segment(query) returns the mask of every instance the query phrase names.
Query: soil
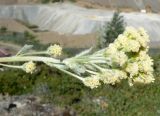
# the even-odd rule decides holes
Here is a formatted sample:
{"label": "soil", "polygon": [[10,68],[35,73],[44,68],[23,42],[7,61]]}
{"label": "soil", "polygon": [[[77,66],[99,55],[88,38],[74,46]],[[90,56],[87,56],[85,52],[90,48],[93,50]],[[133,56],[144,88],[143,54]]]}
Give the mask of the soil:
{"label": "soil", "polygon": [[[6,27],[8,31],[17,32],[22,32],[27,31],[36,36],[37,39],[41,41],[40,42],[45,44],[52,43],[57,43],[63,46],[63,47],[72,48],[87,48],[92,46],[95,45],[97,36],[96,36],[97,34],[96,33],[83,35],[78,35],[66,34],[68,35],[64,34],[60,34],[56,32],[35,32],[30,29],[24,25],[20,22],[17,21],[13,19],[0,19],[0,27]],[[5,45],[7,44],[6,42]],[[2,45],[1,43],[0,45]]]}

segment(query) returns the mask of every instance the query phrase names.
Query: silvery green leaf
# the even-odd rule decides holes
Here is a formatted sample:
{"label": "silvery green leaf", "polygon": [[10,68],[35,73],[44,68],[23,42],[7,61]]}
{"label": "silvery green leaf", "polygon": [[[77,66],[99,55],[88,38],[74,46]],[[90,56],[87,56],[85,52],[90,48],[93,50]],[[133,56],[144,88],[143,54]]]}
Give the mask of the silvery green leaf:
{"label": "silvery green leaf", "polygon": [[101,64],[107,63],[105,60],[92,60],[88,62],[93,63],[103,63]]}
{"label": "silvery green leaf", "polygon": [[66,65],[58,64],[54,64],[55,66],[61,69],[65,69],[65,70],[69,67],[64,66]]}
{"label": "silvery green leaf", "polygon": [[90,53],[92,49],[93,48],[89,48],[89,49],[83,51],[75,56],[76,57],[78,57],[86,55]]}
{"label": "silvery green leaf", "polygon": [[0,68],[0,71],[4,71],[4,68]]}
{"label": "silvery green leaf", "polygon": [[60,64],[55,64],[48,62],[44,62],[45,64],[51,67],[56,67],[62,69],[66,69],[68,68],[64,65]]}
{"label": "silvery green leaf", "polygon": [[79,75],[85,73],[86,69],[84,66],[74,63],[70,63],[72,64],[68,65],[69,68],[77,74]]}
{"label": "silvery green leaf", "polygon": [[86,64],[85,67],[90,70],[93,70],[94,72],[95,69],[92,65]]}
{"label": "silvery green leaf", "polygon": [[94,53],[93,55],[103,55],[106,49],[105,47],[104,49],[102,49]]}
{"label": "silvery green leaf", "polygon": [[32,49],[33,45],[26,45],[28,44],[24,45],[24,47],[15,55],[17,56],[25,53]]}

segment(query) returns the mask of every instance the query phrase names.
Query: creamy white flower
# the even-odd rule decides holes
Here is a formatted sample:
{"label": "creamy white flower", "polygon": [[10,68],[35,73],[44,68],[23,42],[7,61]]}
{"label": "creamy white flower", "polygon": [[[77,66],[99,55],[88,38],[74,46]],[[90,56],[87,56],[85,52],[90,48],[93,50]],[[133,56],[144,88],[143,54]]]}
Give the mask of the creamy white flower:
{"label": "creamy white flower", "polygon": [[62,53],[62,48],[58,45],[54,44],[56,45],[52,45],[47,49],[47,53],[52,56],[56,57],[61,55]]}
{"label": "creamy white flower", "polygon": [[128,40],[127,46],[123,49],[125,49],[126,47],[126,51],[129,52],[138,52],[140,48],[140,46],[139,42],[138,42],[135,40]]}
{"label": "creamy white flower", "polygon": [[99,77],[95,76],[97,75],[91,75],[93,76],[84,78],[83,82],[85,86],[87,86],[91,88],[91,89],[96,88],[101,85],[99,81]]}
{"label": "creamy white flower", "polygon": [[111,62],[118,64],[117,65],[123,66],[126,62],[128,59],[127,55],[122,51],[118,51],[115,45],[114,44],[110,44],[108,48],[105,53],[105,54],[108,58],[109,56],[111,60]]}
{"label": "creamy white flower", "polygon": [[147,53],[146,51],[141,51],[140,50],[139,55],[136,59],[138,60],[136,61],[141,61],[148,60],[149,63],[150,61],[153,65],[153,61]]}
{"label": "creamy white flower", "polygon": [[122,51],[118,51],[118,52],[110,55],[112,62],[117,64],[121,66],[122,66],[127,62],[128,58],[126,54]]}
{"label": "creamy white flower", "polygon": [[110,84],[114,85],[116,83],[120,82],[121,79],[126,79],[127,77],[126,73],[120,70],[113,70],[109,69],[111,70],[107,69],[101,73],[100,76],[100,80],[105,84]]}
{"label": "creamy white flower", "polygon": [[132,39],[136,39],[139,35],[139,34],[135,28],[133,27],[129,27],[131,26],[127,27],[126,28],[124,32],[124,34],[127,38]]}
{"label": "creamy white flower", "polygon": [[149,72],[153,72],[153,66],[152,68],[153,63],[149,61],[146,60],[144,61],[139,62],[139,70],[142,72],[148,73]]}
{"label": "creamy white flower", "polygon": [[133,81],[135,83],[141,83],[146,84],[153,83],[155,80],[152,74],[139,74],[139,76],[134,78]]}
{"label": "creamy white flower", "polygon": [[121,49],[126,52],[138,52],[140,47],[142,46],[140,44],[136,39],[132,40],[134,39],[129,39],[125,36],[121,34],[121,35],[118,36],[117,41],[116,39],[114,43],[117,48],[121,50]]}
{"label": "creamy white flower", "polygon": [[133,82],[131,78],[129,78],[128,81],[129,86],[133,86]]}
{"label": "creamy white flower", "polygon": [[127,77],[127,76],[126,72],[125,72],[121,70],[114,70],[114,73],[116,76],[117,77],[120,79],[126,79]]}
{"label": "creamy white flower", "polygon": [[134,62],[135,63],[128,63],[126,69],[127,72],[132,76],[137,75],[139,71],[138,63]]}
{"label": "creamy white flower", "polygon": [[138,30],[138,34],[139,33],[142,38],[143,36],[143,39],[147,42],[149,42],[149,35],[148,35],[146,30],[144,28],[140,27]]}
{"label": "creamy white flower", "polygon": [[116,39],[114,43],[117,48],[120,49],[125,47],[126,45],[127,47],[128,39],[128,38],[122,34],[120,34],[117,39]]}
{"label": "creamy white flower", "polygon": [[109,47],[106,49],[106,53],[104,54],[108,55],[112,54],[117,53],[117,49],[115,45],[116,44],[111,43],[110,45],[109,43]]}
{"label": "creamy white flower", "polygon": [[102,74],[100,80],[101,78],[101,81],[105,84],[110,84],[114,85],[115,83],[120,82],[120,79],[112,72],[106,72]]}
{"label": "creamy white flower", "polygon": [[140,36],[141,37],[137,37],[137,41],[139,42],[142,47],[146,48],[148,43],[147,42],[144,38]]}
{"label": "creamy white flower", "polygon": [[23,70],[27,72],[27,73],[31,73],[31,74],[35,71],[36,67],[36,65],[33,61],[29,61],[29,62],[23,64]]}

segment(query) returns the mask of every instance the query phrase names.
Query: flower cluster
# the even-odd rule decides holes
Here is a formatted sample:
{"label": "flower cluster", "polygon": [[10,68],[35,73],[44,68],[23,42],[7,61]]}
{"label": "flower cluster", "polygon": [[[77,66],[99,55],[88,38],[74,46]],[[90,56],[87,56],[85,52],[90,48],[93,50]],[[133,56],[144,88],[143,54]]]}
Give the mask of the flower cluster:
{"label": "flower cluster", "polygon": [[120,70],[114,69],[107,69],[98,76],[102,77],[99,79],[105,84],[110,84],[114,85],[116,83],[120,82],[121,79],[126,79],[127,77],[126,73]]}
{"label": "flower cluster", "polygon": [[[99,71],[94,71],[96,72],[94,76],[89,77],[85,78],[85,82],[84,80],[83,83],[91,88],[97,88],[101,83],[99,82],[103,82],[105,84],[111,84],[113,85],[120,82],[123,79],[127,79],[129,83],[130,86],[133,86],[134,83],[140,83],[147,84],[153,82],[154,82],[153,71],[153,61],[147,53],[149,46],[148,48],[149,37],[145,30],[143,28],[139,28],[138,30],[132,27],[127,27],[124,32],[124,33],[119,35],[117,39],[101,52],[98,52],[100,57],[102,53],[106,60],[106,63],[102,65],[103,64],[95,64]],[[96,56],[97,61],[99,57]],[[93,56],[95,55],[94,53]]]}
{"label": "flower cluster", "polygon": [[62,47],[58,46],[60,45],[55,44],[53,45],[52,45],[47,49],[47,53],[52,56],[55,57],[60,56],[62,53]]}
{"label": "flower cluster", "polygon": [[[143,28],[139,28],[137,31],[135,28],[131,27],[127,27],[123,34],[119,35],[117,39],[113,42],[115,43],[110,44],[108,48],[106,48],[105,55],[106,57],[110,57],[111,59],[112,64],[115,63],[120,67],[118,67],[116,68],[124,71],[127,75],[129,77],[127,77],[129,81],[129,85],[133,85],[133,83],[145,83],[145,84],[149,83],[154,82],[153,71],[153,61],[147,53],[149,46],[148,48],[149,37],[145,30]],[[110,66],[113,67],[113,65]]]}
{"label": "flower cluster", "polygon": [[[136,83],[140,83],[147,84],[154,82],[153,71],[153,61],[147,53],[149,48],[148,44],[149,40],[149,36],[143,28],[136,29],[132,27],[127,27],[122,35],[121,33],[114,42],[110,44],[107,48],[94,52],[90,49],[84,51],[80,53],[73,57],[64,59],[63,61],[53,58],[62,55],[62,48],[58,45],[51,45],[46,51],[36,52],[32,52],[28,51],[33,47],[28,45],[23,47],[16,56],[10,57],[0,58],[0,65],[13,68],[21,68],[28,73],[33,73],[36,68],[35,62],[42,62],[48,65],[48,66],[56,68],[63,72],[72,76],[82,81],[84,85],[91,88],[91,89],[96,88],[101,85],[101,83],[114,85],[115,84],[121,82],[122,79],[127,79],[131,87]],[[17,62],[20,61],[25,61],[23,62],[30,61],[25,63],[21,66],[6,64],[4,63],[9,62]],[[47,54],[51,56],[41,56],[43,54]]]}
{"label": "flower cluster", "polygon": [[100,82],[98,76],[94,75],[89,76],[91,77],[87,77],[83,79],[83,81],[84,85],[90,87],[91,89],[96,88],[99,86],[100,86]]}
{"label": "flower cluster", "polygon": [[29,61],[29,62],[23,64],[23,66],[22,66],[24,71],[27,73],[31,73],[31,74],[35,71],[36,67],[36,65],[33,61]]}

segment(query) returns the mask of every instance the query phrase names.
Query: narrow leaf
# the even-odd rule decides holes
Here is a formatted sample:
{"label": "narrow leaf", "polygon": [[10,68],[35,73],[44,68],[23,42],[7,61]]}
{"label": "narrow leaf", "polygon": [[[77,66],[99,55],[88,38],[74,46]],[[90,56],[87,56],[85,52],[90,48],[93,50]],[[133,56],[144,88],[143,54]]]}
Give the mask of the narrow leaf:
{"label": "narrow leaf", "polygon": [[24,45],[24,47],[15,55],[17,56],[25,53],[32,49],[33,45],[26,45],[28,44]]}
{"label": "narrow leaf", "polygon": [[82,52],[76,55],[75,57],[78,57],[86,55],[90,53],[92,49],[93,48],[88,48],[90,49],[85,50]]}

